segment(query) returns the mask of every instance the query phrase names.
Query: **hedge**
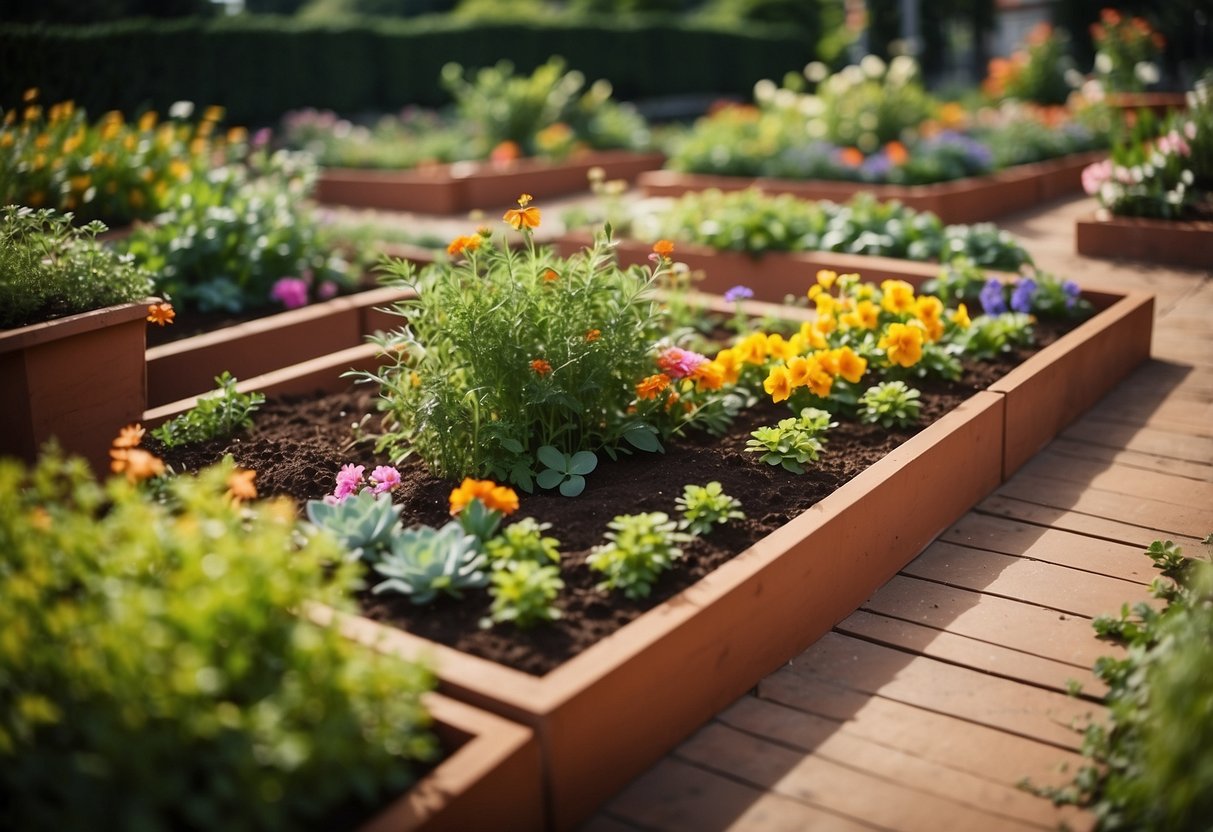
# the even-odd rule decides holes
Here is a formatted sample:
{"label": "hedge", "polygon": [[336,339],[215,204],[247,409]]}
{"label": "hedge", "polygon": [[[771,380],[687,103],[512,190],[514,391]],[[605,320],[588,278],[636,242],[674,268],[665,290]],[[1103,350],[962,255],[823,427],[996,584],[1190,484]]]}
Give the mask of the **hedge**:
{"label": "hedge", "polygon": [[630,100],[689,94],[748,95],[755,80],[798,70],[813,57],[815,37],[770,27],[749,27],[743,32],[709,25],[658,20],[646,22],[550,22],[358,21],[345,24],[306,24],[279,17],[240,16],[231,18],[158,21],[144,19],[83,27],[0,25],[0,107],[18,106],[23,90],[38,86],[42,103],[71,99],[91,113],[113,109],[134,113],[149,106],[163,112],[174,100],[190,100],[199,105],[220,104],[228,109],[228,124],[272,124],[285,110],[310,106],[348,113],[394,110],[405,105],[442,106],[450,101],[438,82],[441,66],[452,60],[473,68],[508,58],[527,73],[556,53],[591,79],[606,78],[614,84],[616,97]]}

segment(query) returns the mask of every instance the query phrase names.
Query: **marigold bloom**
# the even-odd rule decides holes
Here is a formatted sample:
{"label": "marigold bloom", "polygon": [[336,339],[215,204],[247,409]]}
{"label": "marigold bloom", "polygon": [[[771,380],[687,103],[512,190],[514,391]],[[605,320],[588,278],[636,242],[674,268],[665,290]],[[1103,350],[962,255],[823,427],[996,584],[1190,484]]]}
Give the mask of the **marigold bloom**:
{"label": "marigold bloom", "polygon": [[924,339],[924,332],[920,327],[908,324],[892,323],[878,343],[879,348],[885,350],[886,355],[891,363],[904,367],[911,367],[921,359]]}
{"label": "marigold bloom", "polygon": [[838,374],[848,382],[854,384],[858,383],[866,371],[868,363],[867,359],[860,356],[849,347],[842,347],[837,351]]}
{"label": "marigold bloom", "polygon": [[238,503],[245,500],[249,500],[257,498],[257,492],[254,482],[256,471],[251,469],[245,469],[237,467],[233,469],[227,480],[227,487],[226,496],[231,500]]}
{"label": "marigold bloom", "polygon": [[652,251],[663,258],[669,258],[674,251],[675,247],[672,241],[666,239],[662,239],[653,244]]}
{"label": "marigold bloom", "polygon": [[638,383],[635,388],[637,397],[642,400],[650,400],[654,399],[663,391],[668,388],[671,382],[671,378],[667,375],[663,373],[658,373],[647,377]]}
{"label": "marigold bloom", "polygon": [[552,366],[546,359],[535,359],[530,362],[530,366],[533,371],[540,376],[545,376],[552,372]]}
{"label": "marigold bloom", "polygon": [[494,163],[507,163],[512,162],[520,158],[522,154],[521,147],[515,142],[511,140],[505,140],[494,147],[490,152],[490,161]]}
{"label": "marigold bloom", "polygon": [[864,163],[864,154],[858,148],[852,147],[847,147],[840,150],[839,154],[839,158],[842,164],[848,167],[858,167]]}
{"label": "marigold bloom", "polygon": [[601,336],[601,331],[598,329],[590,329],[585,336],[585,341],[591,343],[599,340]]}
{"label": "marigold bloom", "polygon": [[447,254],[453,257],[466,253],[470,253],[476,251],[480,246],[482,238],[478,235],[469,235],[465,236],[459,236],[452,240],[447,249]]}
{"label": "marigold bloom", "polygon": [[914,312],[915,302],[914,289],[912,285],[904,281],[896,280],[886,280],[881,283],[882,296],[881,305],[884,310],[895,314],[910,313]]}
{"label": "marigold bloom", "polygon": [[715,361],[707,361],[696,368],[691,377],[696,383],[698,389],[707,390],[718,390],[724,385],[726,373],[725,368]]}
{"label": "marigold bloom", "polygon": [[771,369],[763,384],[764,390],[772,396],[772,402],[777,403],[787,400],[792,391],[791,377],[787,368],[781,365],[777,365]]}
{"label": "marigold bloom", "polygon": [[885,153],[891,163],[895,166],[900,166],[905,164],[909,159],[909,153],[905,146],[899,141],[890,141],[885,148]]}
{"label": "marigold bloom", "polygon": [[560,279],[560,274],[553,269],[550,268],[545,270],[542,276],[545,282],[554,282]]}
{"label": "marigold bloom", "polygon": [[127,480],[132,483],[139,482],[164,473],[165,466],[162,460],[149,452],[141,448],[116,448],[111,449],[109,453],[111,457],[111,470],[115,473],[125,472]]}
{"label": "marigold bloom", "polygon": [[175,311],[170,303],[165,302],[163,303],[149,305],[148,312],[147,321],[163,326],[173,322],[175,315]]}
{"label": "marigold bloom", "polygon": [[533,199],[531,195],[523,193],[518,200],[519,208],[507,210],[503,216],[503,220],[520,232],[524,227],[532,229],[537,228],[540,224],[541,217],[539,209],[529,205]]}
{"label": "marigold bloom", "polygon": [[477,480],[470,478],[465,478],[459,487],[453,490],[449,496],[450,514],[457,515],[474,500],[479,500],[487,509],[509,515],[519,508],[518,496],[513,489],[498,485],[490,480]]}
{"label": "marigold bloom", "polygon": [[120,429],[118,437],[113,440],[112,445],[115,448],[133,448],[139,446],[146,430],[138,423],[133,423]]}

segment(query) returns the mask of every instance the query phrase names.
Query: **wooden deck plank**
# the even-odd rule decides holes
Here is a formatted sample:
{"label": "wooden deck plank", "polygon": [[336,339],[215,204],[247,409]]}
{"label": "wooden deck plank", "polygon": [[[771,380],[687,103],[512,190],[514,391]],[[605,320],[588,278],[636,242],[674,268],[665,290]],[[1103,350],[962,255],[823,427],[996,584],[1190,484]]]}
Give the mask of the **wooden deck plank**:
{"label": "wooden deck plank", "polygon": [[868,695],[875,695],[960,718],[1072,750],[1080,748],[1081,735],[1071,727],[1085,725],[1089,717],[1101,710],[1099,706],[1061,694],[985,674],[830,632],[794,661],[765,680],[793,685],[806,678],[818,679]]}
{"label": "wooden deck plank", "polygon": [[912,622],[1064,663],[1076,669],[1089,670],[1102,655],[1122,655],[1124,649],[1096,638],[1089,619],[1065,614],[1041,606],[948,586],[899,574],[882,587],[862,605],[861,609]]}
{"label": "wooden deck plank", "polygon": [[1190,432],[1196,435],[1213,436],[1213,403],[1181,397],[1164,395],[1160,398],[1149,395],[1142,395],[1138,390],[1117,390],[1103,398],[1092,411],[1092,416],[1120,421],[1144,422],[1166,420],[1190,426]]}
{"label": "wooden deck plank", "polygon": [[1056,438],[1047,446],[1053,454],[1062,457],[1117,465],[1129,468],[1151,471],[1201,482],[1213,482],[1213,464],[1209,464],[1105,446],[1066,438]]}
{"label": "wooden deck plank", "polygon": [[970,513],[944,532],[939,540],[958,545],[1044,561],[1148,585],[1158,573],[1142,547],[1115,543],[1063,530],[1033,525],[1001,517]]}
{"label": "wooden deck plank", "polygon": [[936,541],[902,570],[904,574],[953,586],[1048,607],[1064,613],[1091,618],[1116,612],[1123,604],[1144,601],[1157,603],[1145,585],[1038,561]]}
{"label": "wooden deck plank", "polygon": [[1158,500],[1120,494],[1051,477],[1035,476],[1021,472],[998,489],[997,494],[1035,503],[1134,524],[1153,531],[1153,538],[1177,534],[1199,539],[1213,530],[1213,520],[1209,510],[1174,504]]}
{"label": "wooden deck plank", "polygon": [[[676,757],[741,780],[754,787],[886,829],[896,829],[908,832],[965,832],[997,826],[1010,830],[1038,829],[1042,827],[1016,818],[994,815],[988,811],[909,785],[916,773],[912,767],[896,772],[893,780],[873,774],[860,759],[836,760],[819,752],[806,756],[782,744],[748,734],[718,722],[707,725],[675,751]],[[862,751],[853,745],[850,751]]]}
{"label": "wooden deck plank", "polygon": [[860,609],[835,626],[838,632],[897,649],[936,659],[989,674],[1066,694],[1076,684],[1084,696],[1099,698],[1106,694],[1107,687],[1091,670],[990,642],[976,639],[949,630],[939,630],[917,623]]}
{"label": "wooden deck plank", "polygon": [[577,832],[642,832],[641,827],[636,826],[622,819],[603,813],[599,813],[579,828]]}
{"label": "wooden deck plank", "polygon": [[1213,483],[1199,482],[1182,477],[1099,462],[1072,458],[1059,455],[1047,447],[1026,463],[1020,471],[1021,475],[1047,477],[1077,484],[1083,487],[1205,510],[1213,519]]}
{"label": "wooden deck plank", "polygon": [[606,806],[606,813],[647,829],[658,829],[668,832],[712,832],[716,830],[763,830],[767,832],[802,832],[807,829],[843,832],[866,832],[876,828],[814,808],[777,794],[772,794],[671,757],[666,757],[627,787]]}
{"label": "wooden deck plank", "polygon": [[1087,416],[1062,432],[1063,437],[1112,448],[1129,450],[1182,460],[1213,465],[1213,439],[1192,436],[1184,433],[1137,425],[1114,422]]}
{"label": "wooden deck plank", "polygon": [[[1017,520],[1029,523],[1077,533],[1113,542],[1128,544],[1144,549],[1161,536],[1156,530],[1093,515],[1070,511],[1065,509],[1017,499],[996,493],[980,502],[974,512]],[[1172,533],[1163,535],[1186,547],[1199,547],[1199,537]]]}
{"label": "wooden deck plank", "polygon": [[[945,754],[941,760],[922,754],[923,742],[916,740],[910,750],[886,743],[884,733],[874,740],[855,731],[852,722],[841,723],[753,696],[746,696],[717,717],[721,723],[795,749],[867,771],[879,777],[908,785],[916,789],[957,801],[992,814],[1054,829],[1063,821],[1075,829],[1091,825],[1091,819],[1087,813],[1068,807],[1055,807],[1048,801],[1017,788],[1015,783],[1030,772],[1018,768],[1003,782],[985,777],[978,771],[958,765],[958,760]],[[1050,756],[1047,768],[1054,769],[1057,760]],[[961,727],[969,724],[950,720]]]}

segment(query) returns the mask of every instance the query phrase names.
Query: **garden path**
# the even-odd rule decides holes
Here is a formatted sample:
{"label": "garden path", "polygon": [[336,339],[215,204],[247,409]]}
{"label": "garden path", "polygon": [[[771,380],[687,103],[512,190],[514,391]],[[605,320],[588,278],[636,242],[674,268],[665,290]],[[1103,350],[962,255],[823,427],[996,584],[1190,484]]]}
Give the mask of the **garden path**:
{"label": "garden path", "polygon": [[[1092,201],[1078,198],[1038,208],[1000,223],[1022,239],[1041,267],[1086,284],[1155,292],[1156,316],[1152,358],[935,542],[834,630],[725,710],[616,796],[584,827],[586,832],[823,829],[945,830],[1088,829],[1094,823],[1090,814],[1054,805],[1015,787],[1023,778],[1039,785],[1061,785],[1081,762],[1079,726],[1103,716],[1098,699],[1104,689],[1089,670],[1097,657],[1116,650],[1093,636],[1091,618],[1148,597],[1154,571],[1142,551],[1154,538],[1172,538],[1192,554],[1202,552],[1198,540],[1213,530],[1213,327],[1213,273],[1085,258],[1074,255],[1074,218],[1094,209]],[[1066,694],[1075,682],[1082,686],[1078,697]]]}

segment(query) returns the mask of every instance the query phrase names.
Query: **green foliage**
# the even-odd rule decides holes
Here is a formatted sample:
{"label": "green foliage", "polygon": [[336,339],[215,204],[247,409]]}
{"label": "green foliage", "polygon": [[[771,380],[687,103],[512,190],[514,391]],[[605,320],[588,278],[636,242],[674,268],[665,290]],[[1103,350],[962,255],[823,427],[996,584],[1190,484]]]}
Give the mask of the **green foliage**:
{"label": "green foliage", "polygon": [[118,255],[97,241],[95,236],[105,228],[98,221],[78,229],[71,224],[72,214],[60,215],[48,209],[38,210],[8,205],[0,209],[0,329],[16,327],[148,297],[152,290],[151,275],[133,264],[130,258]]}
{"label": "green foliage", "polygon": [[288,113],[283,117],[280,141],[284,147],[305,151],[313,155],[319,164],[326,166],[381,169],[409,169],[424,164],[455,162],[483,155],[482,148],[472,148],[473,137],[469,125],[457,123],[434,112],[409,109],[396,116],[382,116],[366,126],[340,118],[334,112],[305,109]]}
{"label": "green foliage", "polygon": [[499,623],[512,623],[521,628],[528,628],[538,623],[554,621],[562,615],[554,601],[564,586],[558,567],[533,560],[510,560],[495,566],[492,572],[489,592],[493,599],[491,607],[491,621]]}
{"label": "green foliage", "polygon": [[586,561],[590,569],[605,574],[605,579],[598,587],[605,590],[621,590],[626,597],[634,599],[647,597],[660,574],[671,567],[683,554],[678,544],[689,541],[692,537],[677,530],[677,523],[661,511],[641,514],[616,516],[608,525],[609,530],[605,536],[609,543],[596,547]]}
{"label": "green foliage", "polygon": [[983,315],[973,319],[969,328],[958,334],[953,342],[967,358],[974,360],[991,360],[1004,353],[1010,352],[1015,346],[1029,346],[1033,341],[1033,320],[1031,315],[1018,312],[1007,312],[996,315]]}
{"label": "green foliage", "polygon": [[409,663],[377,656],[331,629],[315,627],[296,614],[308,600],[348,609],[357,571],[327,536],[302,541],[295,533],[295,508],[285,501],[234,505],[224,496],[230,463],[167,483],[171,499],[161,503],[120,477],[98,485],[82,462],[49,453],[30,471],[12,460],[0,460],[0,593],[0,789],[5,827],[33,831],[104,827],[117,830],[285,830],[331,828],[331,813],[356,805],[369,813],[381,801],[401,791],[437,750],[420,697],[434,685],[429,673]]}
{"label": "green foliage", "polygon": [[922,85],[918,65],[912,58],[901,56],[887,64],[877,56],[867,55],[856,65],[848,66],[822,80],[816,89],[816,98],[820,101],[825,125],[824,138],[838,145],[857,147],[868,154],[889,141],[902,139],[905,131],[916,127],[931,114],[934,103]]}
{"label": "green foliage", "polygon": [[886,428],[896,427],[906,428],[918,423],[921,408],[920,391],[911,388],[901,380],[880,383],[869,388],[858,400],[860,407],[858,415],[861,422],[869,424],[879,424]]}
{"label": "green foliage", "polygon": [[217,390],[200,397],[194,408],[163,424],[150,433],[167,447],[199,443],[210,439],[228,437],[252,425],[252,415],[265,400],[264,395],[256,392],[241,393],[236,390],[237,380],[226,370],[215,379]]}
{"label": "green foliage", "polygon": [[309,500],[305,509],[308,519],[319,528],[333,535],[354,559],[372,560],[379,551],[389,547],[394,534],[400,530],[399,515],[403,507],[393,504],[389,493],[375,494],[368,488],[339,502],[329,502],[322,500]]}
{"label": "green foliage", "polygon": [[505,562],[533,561],[538,564],[560,564],[559,541],[555,538],[543,535],[551,526],[547,523],[540,523],[531,518],[524,518],[504,528],[501,534],[488,540],[485,545],[486,552],[493,563],[499,565]]}
{"label": "green foliage", "polygon": [[312,298],[352,286],[355,280],[346,261],[322,251],[318,242],[318,226],[312,209],[303,202],[311,191],[316,173],[313,163],[305,156],[280,151],[272,155],[254,154],[246,164],[228,164],[182,185],[175,193],[174,207],[160,215],[154,225],[139,226],[123,244],[135,261],[160,277],[160,287],[178,304],[204,311],[222,310],[233,313],[274,304],[271,292],[277,280],[288,277],[305,280]]}
{"label": "green foliage", "polygon": [[1075,70],[1074,63],[1068,54],[1069,38],[1065,30],[1055,29],[1047,25],[1039,25],[1032,30],[1022,48],[1016,51],[1009,60],[1001,64],[991,61],[991,76],[985,83],[986,90],[996,98],[1008,98],[1048,105],[1063,105],[1073,90],[1066,77],[1067,73]]}
{"label": "green foliage", "polygon": [[830,251],[895,257],[920,261],[936,260],[947,262],[963,256],[991,268],[1015,270],[1032,260],[1024,248],[1009,234],[990,224],[945,226],[935,214],[913,210],[896,201],[880,202],[867,193],[860,193],[843,205],[801,200],[789,195],[767,195],[753,189],[729,192],[714,190],[688,193],[671,201],[651,201],[638,206],[632,218],[633,234],[643,240],[672,239],[703,244],[717,249],[745,251],[757,255],[773,251]]}
{"label": "green foliage", "polygon": [[1187,560],[1172,542],[1155,541],[1147,552],[1163,572],[1176,578],[1156,578],[1157,594],[1168,602],[1161,612],[1144,603],[1122,610],[1119,618],[1101,617],[1094,622],[1098,634],[1121,641],[1128,648],[1122,658],[1102,657],[1095,665],[1095,674],[1109,686],[1106,698],[1111,723],[1090,725],[1084,734],[1083,753],[1091,762],[1078,770],[1071,785],[1062,789],[1035,789],[1061,803],[1077,803],[1091,807],[1102,831],[1162,829],[1190,832],[1207,829],[1213,810],[1213,757],[1208,753],[1213,741],[1213,676],[1209,672],[1213,657],[1209,636],[1213,629],[1213,565],[1203,560]]}
{"label": "green foliage", "polygon": [[748,452],[761,453],[760,461],[773,465],[780,465],[789,472],[799,474],[805,473],[804,463],[817,461],[825,443],[824,433],[838,424],[831,421],[829,412],[812,407],[803,409],[798,417],[790,417],[779,421],[776,426],[763,427],[753,431],[745,449]]}
{"label": "green foliage", "polygon": [[472,499],[459,513],[457,519],[459,526],[469,535],[473,536],[481,545],[492,539],[496,535],[503,516],[501,512],[488,507],[479,499]]}
{"label": "green foliage", "polygon": [[706,535],[717,525],[722,525],[732,520],[744,519],[740,501],[724,493],[720,482],[713,481],[704,486],[689,484],[684,487],[684,493],[676,499],[676,504],[682,515],[679,527],[695,535]]}
{"label": "green foliage", "polygon": [[542,467],[535,480],[539,486],[546,489],[558,487],[562,496],[575,497],[581,494],[585,486],[585,476],[595,470],[598,462],[597,458],[592,452],[582,451],[572,454],[563,453],[549,444],[537,448],[537,458]]}
{"label": "green foliage", "polygon": [[479,541],[472,535],[467,534],[457,522],[452,521],[440,528],[422,527],[406,530],[394,536],[390,547],[372,567],[387,579],[372,587],[373,593],[393,592],[407,595],[414,604],[425,604],[435,600],[440,593],[459,598],[464,590],[484,587],[489,582],[485,569],[487,558],[480,549]]}

